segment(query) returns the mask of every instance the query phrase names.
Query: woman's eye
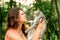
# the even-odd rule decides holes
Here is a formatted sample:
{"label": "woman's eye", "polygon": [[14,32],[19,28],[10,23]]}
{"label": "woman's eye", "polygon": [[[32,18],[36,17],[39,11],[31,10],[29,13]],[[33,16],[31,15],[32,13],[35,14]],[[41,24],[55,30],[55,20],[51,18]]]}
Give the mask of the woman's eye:
{"label": "woman's eye", "polygon": [[23,12],[22,15],[24,15]]}

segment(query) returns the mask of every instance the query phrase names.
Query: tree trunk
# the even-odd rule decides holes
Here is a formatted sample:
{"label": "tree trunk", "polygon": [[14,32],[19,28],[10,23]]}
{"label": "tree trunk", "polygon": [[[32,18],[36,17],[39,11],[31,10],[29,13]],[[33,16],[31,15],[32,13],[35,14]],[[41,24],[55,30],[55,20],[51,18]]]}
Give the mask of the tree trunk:
{"label": "tree trunk", "polygon": [[50,26],[51,22],[51,18],[53,10],[53,0],[51,0],[51,7],[49,16],[48,20],[49,18],[47,25],[47,40],[50,40],[50,34],[48,30],[49,29],[51,25]]}
{"label": "tree trunk", "polygon": [[9,3],[10,7],[11,8],[12,8],[13,0],[10,0],[10,5]]}
{"label": "tree trunk", "polygon": [[10,0],[10,6],[9,4],[10,8],[16,7],[16,2],[12,0]]}
{"label": "tree trunk", "polygon": [[57,0],[54,0],[55,2],[56,9],[58,17],[58,24],[59,30],[58,35],[59,33],[59,39],[57,40],[60,40],[60,15],[58,7]]}
{"label": "tree trunk", "polygon": [[[2,12],[1,12],[0,13],[0,40],[2,40],[2,33],[1,35],[2,29]],[[1,8],[0,6],[0,12],[1,10]]]}

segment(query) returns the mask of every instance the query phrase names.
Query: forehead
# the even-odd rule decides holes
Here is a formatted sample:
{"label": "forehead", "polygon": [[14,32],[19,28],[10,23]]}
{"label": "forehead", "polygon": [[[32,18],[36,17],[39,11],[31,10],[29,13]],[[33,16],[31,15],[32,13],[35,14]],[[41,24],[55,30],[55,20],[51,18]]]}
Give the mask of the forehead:
{"label": "forehead", "polygon": [[34,14],[39,14],[39,11],[35,11]]}
{"label": "forehead", "polygon": [[25,13],[21,10],[19,10],[19,13],[21,14]]}

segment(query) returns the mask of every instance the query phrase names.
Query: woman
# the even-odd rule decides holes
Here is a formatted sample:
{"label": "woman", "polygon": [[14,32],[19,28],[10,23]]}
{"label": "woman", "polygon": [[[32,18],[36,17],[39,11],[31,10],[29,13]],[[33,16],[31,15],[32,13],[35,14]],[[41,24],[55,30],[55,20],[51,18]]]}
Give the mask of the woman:
{"label": "woman", "polygon": [[[26,17],[25,13],[22,11],[23,10],[17,7],[10,9],[8,13],[7,20],[7,26],[6,31],[5,40],[27,40],[27,34],[23,31],[25,31],[26,27],[25,25],[27,20]],[[40,31],[38,30],[42,30],[41,29],[45,22],[43,19],[43,21],[39,23],[36,29],[36,31],[32,40],[39,40]]]}

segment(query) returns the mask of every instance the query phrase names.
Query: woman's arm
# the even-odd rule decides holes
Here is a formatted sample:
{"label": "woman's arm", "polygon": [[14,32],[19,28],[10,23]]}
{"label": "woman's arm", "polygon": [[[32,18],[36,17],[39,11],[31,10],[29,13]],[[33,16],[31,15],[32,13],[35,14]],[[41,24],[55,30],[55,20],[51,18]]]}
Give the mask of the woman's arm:
{"label": "woman's arm", "polygon": [[40,35],[40,30],[42,30],[42,28],[45,22],[45,20],[43,20],[43,21],[39,23],[36,29],[36,31],[34,35],[32,40],[39,40],[39,38],[41,34]]}

